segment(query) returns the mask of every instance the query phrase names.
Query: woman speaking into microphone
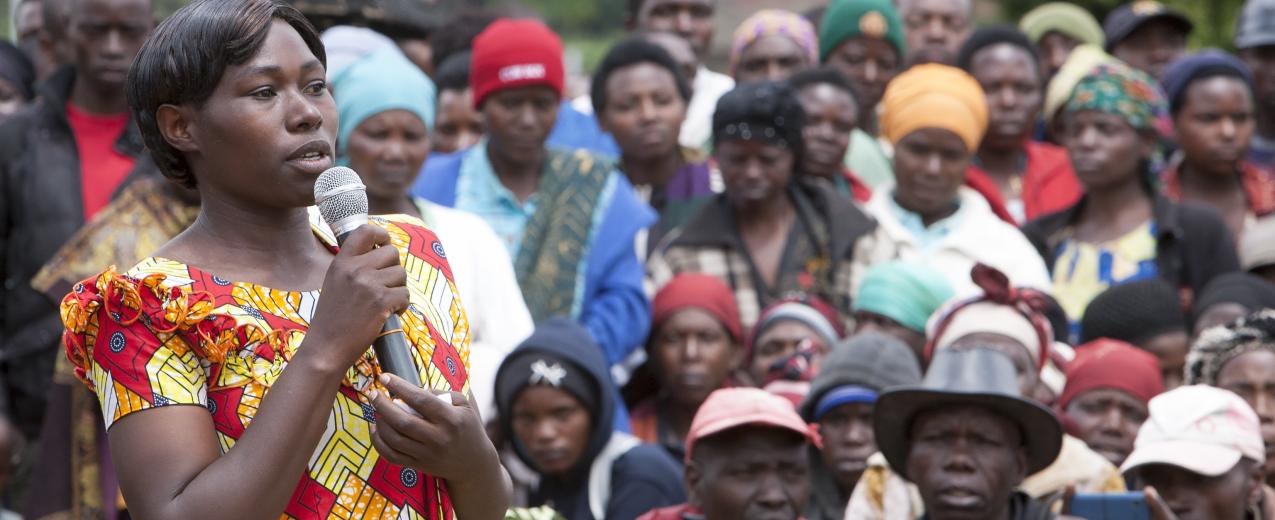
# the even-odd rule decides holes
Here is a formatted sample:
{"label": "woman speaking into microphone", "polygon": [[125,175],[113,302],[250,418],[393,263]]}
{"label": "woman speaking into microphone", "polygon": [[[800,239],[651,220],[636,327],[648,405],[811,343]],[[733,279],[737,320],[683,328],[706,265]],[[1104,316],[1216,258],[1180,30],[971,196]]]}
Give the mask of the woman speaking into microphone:
{"label": "woman speaking into microphone", "polygon": [[[297,11],[278,0],[198,0],[163,22],[145,44],[128,74],[128,99],[150,152],[166,176],[199,190],[202,212],[188,230],[128,271],[109,270],[76,286],[61,305],[67,354],[81,379],[97,393],[106,423],[112,458],[129,511],[136,518],[501,518],[510,501],[510,483],[470,401],[467,368],[469,330],[443,251],[434,235],[413,218],[378,218],[353,232],[338,250],[330,233],[308,215],[317,176],[332,165],[338,113],[325,83],[325,53],[316,30]],[[392,312],[399,315],[423,389],[381,372],[369,348]]]}

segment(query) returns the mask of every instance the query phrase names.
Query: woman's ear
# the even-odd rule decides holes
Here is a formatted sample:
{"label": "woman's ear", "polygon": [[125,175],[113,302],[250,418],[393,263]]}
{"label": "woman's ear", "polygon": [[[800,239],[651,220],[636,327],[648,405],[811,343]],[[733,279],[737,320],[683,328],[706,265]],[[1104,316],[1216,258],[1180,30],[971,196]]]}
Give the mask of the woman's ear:
{"label": "woman's ear", "polygon": [[194,134],[193,113],[189,108],[170,104],[163,104],[156,110],[156,122],[159,130],[165,141],[171,146],[180,151],[189,153],[199,151]]}

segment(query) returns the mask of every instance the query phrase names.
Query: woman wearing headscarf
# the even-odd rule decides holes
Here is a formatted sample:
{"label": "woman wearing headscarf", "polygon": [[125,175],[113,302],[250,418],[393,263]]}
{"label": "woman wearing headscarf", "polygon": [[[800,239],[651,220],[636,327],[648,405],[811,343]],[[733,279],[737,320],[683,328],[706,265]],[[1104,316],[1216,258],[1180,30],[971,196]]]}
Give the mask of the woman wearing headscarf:
{"label": "woman wearing headscarf", "polygon": [[852,304],[855,323],[854,335],[872,332],[878,332],[898,339],[910,347],[919,363],[924,353],[926,324],[932,314],[954,295],[951,285],[941,274],[928,266],[917,262],[892,261],[873,266],[865,276]]}
{"label": "woman wearing headscarf", "polygon": [[1249,146],[1256,128],[1255,117],[1256,104],[1252,74],[1244,63],[1230,54],[1211,49],[1182,57],[1170,65],[1163,77],[1180,149],[1161,176],[1167,197],[1176,201],[1193,201],[1213,208],[1219,212],[1235,237],[1241,237],[1244,230],[1260,218],[1275,213],[1275,174],[1247,160]]}
{"label": "woman wearing headscarf", "polygon": [[730,64],[731,74],[739,85],[761,81],[783,81],[797,71],[814,66],[818,60],[818,44],[815,29],[807,19],[795,13],[777,9],[764,9],[753,14],[736,29],[731,43]]}
{"label": "woman wearing headscarf", "polygon": [[836,322],[835,312],[826,303],[808,297],[792,296],[765,309],[756,325],[751,332],[739,375],[741,380],[762,388],[773,394],[790,399],[795,407],[801,403],[810,389],[810,384],[825,358],[844,335]]}
{"label": "woman wearing headscarf", "polygon": [[906,344],[892,337],[875,333],[865,333],[838,344],[827,357],[811,384],[810,392],[799,408],[802,418],[818,427],[822,444],[809,447],[812,495],[804,517],[809,520],[839,520],[846,517],[846,505],[868,464],[868,459],[878,451],[873,431],[873,411],[878,394],[894,387],[920,384],[922,378],[920,365]]}
{"label": "woman wearing headscarf", "polygon": [[1076,86],[1092,69],[1104,63],[1113,63],[1117,60],[1105,52],[1100,45],[1081,44],[1072,51],[1060,69],[1053,75],[1046,88],[1041,117],[1045,126],[1043,137],[1048,141],[1059,145],[1063,144],[1062,111]]}
{"label": "woman wearing headscarf", "polygon": [[1084,8],[1068,2],[1049,2],[1033,9],[1024,15],[1019,24],[1019,28],[1030,38],[1031,42],[1039,48],[1044,79],[1048,82],[1057,74],[1077,47],[1085,44],[1102,48],[1105,44],[1105,36],[1101,26],[1091,13]]}
{"label": "woman wearing headscarf", "polygon": [[731,287],[745,328],[754,326],[762,309],[791,293],[805,293],[830,303],[837,311],[839,321],[848,322],[851,297],[860,278],[869,265],[894,257],[893,245],[881,235],[877,226],[848,200],[836,193],[834,188],[797,176],[803,145],[804,111],[794,91],[783,83],[763,82],[743,86],[722,97],[714,116],[714,155],[727,189],[704,206],[682,229],[671,233],[647,264],[651,285],[658,289],[678,274],[691,272],[713,275]]}
{"label": "woman wearing headscarf", "polygon": [[1275,508],[1275,492],[1270,488],[1275,482],[1275,400],[1270,396],[1275,390],[1275,310],[1265,309],[1225,326],[1212,328],[1204,332],[1192,348],[1187,360],[1186,384],[1202,384],[1219,387],[1236,393],[1251,406],[1261,420],[1263,439],[1267,447],[1265,464],[1266,486],[1262,508],[1266,513],[1265,518],[1271,518]]}
{"label": "woman wearing headscarf", "polygon": [[493,417],[492,392],[497,367],[514,346],[534,330],[531,318],[523,299],[509,258],[497,236],[481,218],[469,213],[445,207],[411,196],[409,192],[429,153],[434,120],[434,84],[393,45],[384,45],[330,74],[341,123],[337,141],[337,161],[356,170],[367,187],[370,214],[404,214],[421,218],[439,237],[453,265],[452,270],[460,296],[475,310],[468,316],[472,333],[470,375],[476,398],[484,417]]}
{"label": "woman wearing headscarf", "polygon": [[877,138],[880,131],[878,107],[887,85],[902,68],[905,49],[903,24],[897,10],[891,0],[834,0],[827,8],[819,27],[819,58],[823,64],[839,70],[853,85],[859,105],[859,127],[851,133],[851,144],[845,159],[846,166],[874,189],[889,183],[893,178],[889,156]]}
{"label": "woman wearing headscarf", "polygon": [[882,134],[895,144],[895,185],[876,192],[866,208],[900,250],[902,259],[926,263],[943,274],[960,295],[977,291],[970,278],[970,270],[977,262],[990,265],[1005,273],[1016,286],[1047,288],[1050,282],[1042,260],[1019,230],[994,215],[985,198],[963,184],[972,159],[989,124],[985,94],[976,79],[959,69],[943,65],[929,64],[914,67],[892,80],[883,98]]}
{"label": "woman wearing headscarf", "polygon": [[1023,228],[1052,271],[1053,293],[1073,321],[1083,316],[1090,300],[1109,287],[1128,281],[1160,277],[1179,290],[1185,306],[1214,276],[1240,268],[1233,239],[1219,215],[1209,207],[1173,203],[1155,190],[1150,163],[1160,136],[1168,134],[1167,104],[1156,82],[1145,74],[1118,63],[1100,65],[1089,72],[1076,87],[1063,111],[1066,142],[1074,169],[1086,193],[1079,202],[1065,210],[1039,218]]}
{"label": "woman wearing headscarf", "polygon": [[656,393],[634,406],[630,421],[633,435],[646,442],[660,445],[680,463],[685,457],[684,448],[691,422],[700,406],[713,391],[730,385],[731,375],[742,365],[744,354],[744,338],[737,307],[728,287],[715,277],[699,274],[684,274],[676,277],[657,293],[653,301],[652,333],[646,344],[647,361],[657,383]]}
{"label": "woman wearing headscarf", "polygon": [[1164,391],[1157,358],[1151,354],[1123,341],[1104,338],[1076,347],[1076,358],[1066,367],[1067,383],[1061,394],[1057,408],[1069,433],[1079,438],[1118,468],[1132,451],[1139,428],[1147,418],[1149,400]]}

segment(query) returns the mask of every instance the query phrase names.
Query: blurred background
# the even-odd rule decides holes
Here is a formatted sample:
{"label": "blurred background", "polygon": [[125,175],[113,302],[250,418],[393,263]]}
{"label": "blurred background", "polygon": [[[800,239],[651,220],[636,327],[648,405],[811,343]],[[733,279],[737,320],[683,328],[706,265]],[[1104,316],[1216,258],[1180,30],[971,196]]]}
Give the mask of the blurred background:
{"label": "blurred background", "polygon": [[[444,19],[459,8],[496,8],[513,15],[541,17],[563,36],[568,50],[568,64],[574,74],[587,74],[613,42],[620,38],[624,30],[627,0],[292,0],[321,25],[353,21],[359,25],[386,26],[377,28],[386,31],[427,31],[429,25]],[[1212,47],[1227,49],[1231,46],[1230,35],[1243,0],[1163,0],[1190,15],[1197,24],[1191,44],[1193,48]],[[735,26],[749,14],[763,7],[781,7],[797,12],[827,4],[827,0],[719,0],[714,62],[725,61],[728,41]],[[1049,0],[975,0],[978,5],[977,14],[981,25],[1014,21],[1031,8]],[[1101,20],[1116,6],[1129,0],[1070,0],[1089,9]],[[0,30],[5,38],[12,38],[12,14],[19,0],[0,0]],[[155,0],[161,17],[179,8],[190,0]]]}

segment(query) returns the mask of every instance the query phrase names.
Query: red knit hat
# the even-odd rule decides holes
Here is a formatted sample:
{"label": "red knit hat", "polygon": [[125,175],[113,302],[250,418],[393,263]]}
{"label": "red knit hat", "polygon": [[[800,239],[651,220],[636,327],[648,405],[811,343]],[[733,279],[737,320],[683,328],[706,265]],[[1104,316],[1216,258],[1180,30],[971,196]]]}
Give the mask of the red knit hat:
{"label": "red knit hat", "polygon": [[565,79],[563,60],[563,48],[560,37],[539,21],[527,20],[502,19],[496,21],[474,39],[470,75],[470,85],[473,90],[473,103],[475,108],[479,108],[488,95],[501,90],[536,85],[550,86],[561,98]]}
{"label": "red knit hat", "polygon": [[1164,390],[1161,378],[1159,362],[1155,356],[1126,342],[1104,338],[1076,347],[1076,357],[1069,365],[1067,371],[1067,383],[1058,401],[1059,408],[1065,410],[1068,404],[1079,395],[1089,390],[1108,388],[1125,392],[1145,404]]}
{"label": "red knit hat", "polygon": [[656,295],[653,302],[653,329],[657,328],[677,311],[687,308],[696,308],[706,312],[718,320],[736,342],[742,342],[744,338],[738,307],[730,288],[720,280],[712,276],[701,274],[681,274],[669,281]]}

